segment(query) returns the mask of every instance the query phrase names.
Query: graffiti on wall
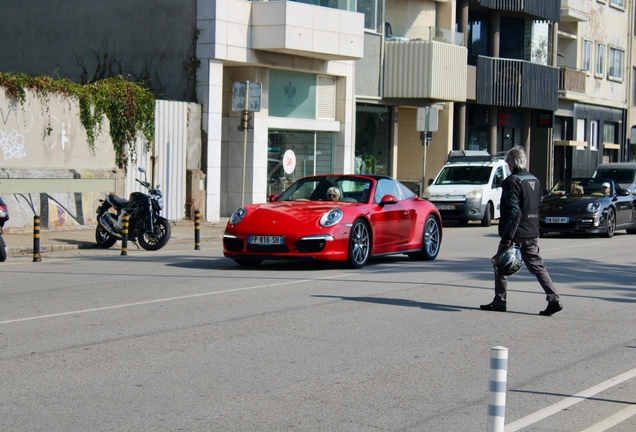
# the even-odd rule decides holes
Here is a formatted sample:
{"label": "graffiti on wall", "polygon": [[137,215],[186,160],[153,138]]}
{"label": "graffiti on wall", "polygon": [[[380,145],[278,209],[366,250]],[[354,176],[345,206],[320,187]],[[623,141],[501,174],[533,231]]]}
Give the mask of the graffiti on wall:
{"label": "graffiti on wall", "polygon": [[111,169],[115,167],[114,151],[107,123],[97,134],[93,153],[88,145],[86,132],[81,123],[78,102],[72,99],[55,96],[42,100],[28,91],[25,103],[16,103],[0,91],[0,146],[5,168],[36,168],[55,169],[68,166],[68,162],[73,161],[74,166],[80,166],[84,169]]}

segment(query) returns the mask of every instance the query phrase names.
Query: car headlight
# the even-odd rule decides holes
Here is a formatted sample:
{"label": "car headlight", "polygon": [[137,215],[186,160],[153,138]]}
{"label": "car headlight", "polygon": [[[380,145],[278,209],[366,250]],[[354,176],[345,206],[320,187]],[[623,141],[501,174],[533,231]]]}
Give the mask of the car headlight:
{"label": "car headlight", "polygon": [[342,220],[344,213],[339,209],[332,209],[323,215],[320,220],[320,226],[325,228],[334,226]]}
{"label": "car headlight", "polygon": [[466,194],[466,198],[476,198],[481,199],[483,195],[483,189],[479,188],[480,189],[476,189]]}
{"label": "car headlight", "polygon": [[601,205],[599,201],[595,201],[589,203],[586,208],[587,212],[592,213],[596,213],[601,207]]}
{"label": "car headlight", "polygon": [[245,216],[247,212],[246,208],[242,207],[242,208],[237,209],[231,216],[229,220],[230,225],[235,225],[239,223]]}
{"label": "car headlight", "polygon": [[430,195],[431,195],[430,191],[427,187],[422,195],[422,198],[426,199],[430,199]]}

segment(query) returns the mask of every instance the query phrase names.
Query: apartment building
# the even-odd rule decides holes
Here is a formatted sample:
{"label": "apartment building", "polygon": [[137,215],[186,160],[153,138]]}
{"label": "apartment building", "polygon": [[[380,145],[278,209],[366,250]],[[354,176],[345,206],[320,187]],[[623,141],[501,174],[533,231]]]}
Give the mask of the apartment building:
{"label": "apartment building", "polygon": [[[419,189],[438,172],[451,149],[486,150],[493,154],[505,151],[515,145],[524,145],[530,154],[530,167],[546,185],[551,182],[552,135],[553,115],[558,105],[558,71],[555,65],[555,35],[561,12],[559,0],[538,0],[531,2],[516,0],[465,0],[451,1],[415,0],[399,1],[386,0],[377,4],[376,15],[385,21],[365,19],[365,58],[356,62],[356,167],[389,174]],[[423,147],[420,133],[416,128],[417,107],[426,107],[437,112],[437,130],[433,132],[429,147]]]}
{"label": "apartment building", "polygon": [[559,105],[555,114],[554,137],[554,178],[591,175],[598,164],[605,162],[627,161],[634,152],[629,150],[627,138],[635,121],[627,117],[627,111],[630,106],[629,96],[630,82],[628,63],[633,57],[631,49],[633,34],[633,12],[629,12],[628,0],[561,0],[561,21],[558,29]]}

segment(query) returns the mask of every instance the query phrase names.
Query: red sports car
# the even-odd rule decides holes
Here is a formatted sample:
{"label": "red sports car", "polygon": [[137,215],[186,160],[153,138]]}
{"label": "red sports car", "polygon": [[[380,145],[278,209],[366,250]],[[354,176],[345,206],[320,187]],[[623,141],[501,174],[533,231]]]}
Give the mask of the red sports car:
{"label": "red sports car", "polygon": [[247,205],[235,211],[229,219],[223,238],[224,255],[244,266],[257,266],[265,259],[310,259],[345,262],[353,268],[362,268],[371,256],[394,254],[406,254],[414,260],[434,260],[438,255],[442,239],[442,226],[440,214],[429,201],[421,199],[399,182],[390,177],[377,175],[319,175],[302,178],[294,183],[279,196],[271,196],[268,203]]}

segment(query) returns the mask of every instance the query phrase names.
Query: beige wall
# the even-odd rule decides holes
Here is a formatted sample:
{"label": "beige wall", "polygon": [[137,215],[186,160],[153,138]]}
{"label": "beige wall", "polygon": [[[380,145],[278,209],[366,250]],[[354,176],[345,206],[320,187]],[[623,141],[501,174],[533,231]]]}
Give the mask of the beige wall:
{"label": "beige wall", "polygon": [[[397,178],[401,180],[419,181],[422,177],[422,165],[424,150],[420,138],[420,132],[416,130],[416,120],[417,110],[412,108],[399,108],[399,114],[398,131]],[[426,151],[426,183],[430,179],[435,177],[443,165],[445,159],[451,148],[450,139],[452,131],[452,110],[448,108],[453,104],[447,104],[444,110],[439,110],[439,129],[432,134],[432,140]]]}
{"label": "beige wall", "polygon": [[426,40],[429,38],[429,27],[436,27],[435,17],[436,7],[436,2],[429,0],[386,0],[386,21],[391,24],[393,34],[399,36],[406,36],[412,39],[420,38]]}

